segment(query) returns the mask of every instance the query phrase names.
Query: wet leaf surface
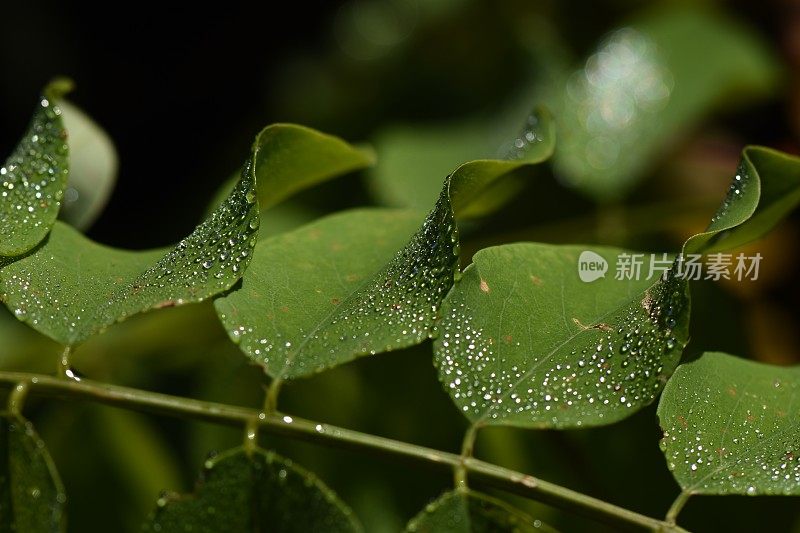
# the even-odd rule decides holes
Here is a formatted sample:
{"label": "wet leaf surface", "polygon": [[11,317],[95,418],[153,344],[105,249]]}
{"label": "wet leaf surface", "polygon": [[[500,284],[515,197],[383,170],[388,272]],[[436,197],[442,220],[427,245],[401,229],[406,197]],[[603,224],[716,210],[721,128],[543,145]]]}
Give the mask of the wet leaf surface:
{"label": "wet leaf surface", "polygon": [[307,533],[316,531],[333,533],[360,532],[362,528],[350,509],[328,488],[312,474],[271,452],[256,450],[249,456],[245,451],[237,449],[207,460],[200,482],[194,495],[184,496],[167,494],[158,500],[158,508],[142,530],[165,533],[192,531],[198,533],[217,533],[223,531],[233,533],[251,533],[255,531],[267,531]]}
{"label": "wet leaf surface", "polygon": [[[689,304],[685,281],[677,279],[660,280],[661,271],[656,270],[648,281],[650,258],[645,258],[640,279],[615,280],[613,265],[606,276],[586,283],[578,275],[578,261],[585,247],[519,243],[480,250],[442,305],[442,317],[434,347],[440,380],[461,412],[474,423],[563,428],[607,424],[624,418],[653,401],[676,366],[687,339]],[[591,250],[612,266],[624,250],[594,246]],[[670,260],[652,266],[670,267]]]}
{"label": "wet leaf surface", "polygon": [[447,492],[431,503],[413,519],[409,523],[405,531],[409,533],[518,533],[552,532],[556,531],[540,521],[533,519],[522,512],[499,500],[473,491],[461,490]]}
{"label": "wet leaf surface", "polygon": [[[459,242],[454,210],[465,208],[514,168],[532,162],[524,160],[524,144],[518,160],[478,160],[461,165],[446,178],[435,205],[419,227],[421,216],[394,210],[355,211],[331,216],[290,233],[262,242],[257,246],[253,263],[239,288],[215,302],[220,317],[231,337],[249,357],[264,365],[268,373],[278,379],[306,376],[365,355],[370,355],[415,345],[429,338],[434,322],[438,319],[440,302],[452,285],[458,266]],[[552,143],[552,124],[544,111],[535,121],[547,136],[533,142]]]}
{"label": "wet leaf surface", "polygon": [[12,257],[26,253],[42,241],[55,221],[59,211],[68,176],[68,149],[66,135],[58,102],[59,98],[71,87],[67,81],[57,81],[50,84],[43,92],[26,133],[0,170],[0,256]]}
{"label": "wet leaf surface", "polygon": [[695,494],[800,495],[800,368],[769,365],[746,360],[722,353],[706,353],[699,360],[680,366],[666,387],[659,404],[658,415],[664,434],[661,444],[670,469],[684,491]]}
{"label": "wet leaf surface", "polygon": [[256,247],[254,260],[239,289],[217,300],[216,308],[231,337],[247,355],[264,365],[270,376],[283,379],[308,375],[358,357],[413,345],[427,339],[441,299],[451,286],[455,268],[457,239],[447,196],[443,197],[419,229],[420,214],[413,211],[372,209],[352,211],[329,216],[295,231],[263,241]]}
{"label": "wet leaf surface", "polygon": [[690,253],[707,253],[715,251],[732,249],[761,237],[778,225],[800,202],[800,158],[764,147],[751,146],[744,149],[739,166],[722,203],[706,231],[690,238],[684,247],[684,251]]}
{"label": "wet leaf surface", "polygon": [[16,317],[66,346],[78,344],[107,327],[132,315],[150,310],[201,301],[230,288],[241,276],[248,264],[256,242],[259,223],[254,176],[248,165],[236,187],[212,215],[174,248],[168,251],[133,252],[108,248],[93,242],[65,224],[58,222],[47,240],[32,253],[0,270],[0,297]]}

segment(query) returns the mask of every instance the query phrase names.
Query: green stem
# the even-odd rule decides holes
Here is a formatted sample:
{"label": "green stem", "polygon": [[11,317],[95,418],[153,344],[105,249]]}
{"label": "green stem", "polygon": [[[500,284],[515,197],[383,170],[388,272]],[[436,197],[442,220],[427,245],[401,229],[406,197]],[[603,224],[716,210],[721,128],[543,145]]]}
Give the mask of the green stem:
{"label": "green stem", "polygon": [[459,463],[454,470],[455,480],[455,489],[468,489],[467,478],[467,474],[466,461],[472,457],[477,433],[480,427],[478,424],[471,424],[465,434],[462,444],[462,449]]}
{"label": "green stem", "polygon": [[79,381],[60,379],[52,376],[13,372],[0,372],[0,386],[13,387],[20,383],[27,383],[31,393],[69,399],[82,399],[133,410],[158,413],[240,427],[257,422],[259,430],[270,434],[281,435],[334,447],[373,452],[385,456],[409,460],[443,472],[450,471],[462,464],[473,482],[520,495],[617,526],[654,531],[668,529],[672,526],[667,523],[543,480],[473,458],[467,458],[451,453],[280,414],[261,413],[254,409],[207,402],[85,380]]}
{"label": "green stem", "polygon": [[264,405],[264,412],[267,414],[273,414],[277,413],[278,399],[282,382],[281,378],[275,378],[270,384],[267,390]]}
{"label": "green stem", "polygon": [[674,501],[668,511],[665,519],[667,523],[672,524],[672,525],[676,524],[677,518],[679,514],[692,495],[691,493],[686,491],[682,491]]}
{"label": "green stem", "polygon": [[258,448],[258,441],[259,417],[253,417],[245,423],[245,436],[243,446],[248,455],[250,455]]}

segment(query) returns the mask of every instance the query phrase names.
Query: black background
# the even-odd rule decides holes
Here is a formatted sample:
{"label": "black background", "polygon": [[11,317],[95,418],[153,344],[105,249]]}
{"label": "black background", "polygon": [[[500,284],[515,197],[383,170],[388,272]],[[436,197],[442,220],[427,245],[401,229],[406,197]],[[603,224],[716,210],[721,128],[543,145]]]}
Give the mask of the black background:
{"label": "black background", "polygon": [[120,155],[120,172],[112,200],[89,234],[94,240],[126,248],[144,248],[172,244],[191,231],[201,218],[206,204],[216,187],[237,168],[247,153],[251,139],[266,124],[287,118],[279,109],[269,108],[270,76],[288,55],[324,48],[330,18],[338,7],[337,2],[287,2],[221,3],[174,6],[167,4],[146,6],[138,2],[110,2],[96,5],[4,0],[0,36],[0,70],[5,78],[0,88],[0,151],[10,153],[26,126],[40,89],[54,76],[65,75],[76,81],[76,89],[69,97],[108,131]]}

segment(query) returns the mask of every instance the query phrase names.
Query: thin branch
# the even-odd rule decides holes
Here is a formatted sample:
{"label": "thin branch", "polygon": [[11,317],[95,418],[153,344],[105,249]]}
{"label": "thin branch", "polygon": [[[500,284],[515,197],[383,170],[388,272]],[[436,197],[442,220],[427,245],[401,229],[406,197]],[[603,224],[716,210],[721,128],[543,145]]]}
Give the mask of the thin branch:
{"label": "thin branch", "polygon": [[677,518],[679,514],[692,495],[692,493],[687,491],[682,491],[676,498],[671,506],[668,511],[665,519],[667,523],[672,524],[676,524]]}
{"label": "thin branch", "polygon": [[252,409],[173,396],[85,380],[80,381],[60,379],[52,376],[12,372],[0,372],[0,386],[13,387],[20,383],[27,383],[30,394],[88,400],[128,409],[196,419],[226,425],[248,428],[248,424],[257,424],[261,431],[341,448],[372,452],[377,454],[410,460],[444,472],[463,465],[472,481],[533,499],[607,523],[632,529],[656,531],[676,530],[673,525],[531,476],[469,457],[463,458],[456,454],[280,414],[268,414]]}
{"label": "thin branch", "polygon": [[455,485],[456,489],[465,489],[468,487],[467,478],[466,460],[472,457],[477,433],[480,427],[478,424],[474,423],[469,426],[466,432],[462,444],[462,448],[459,465],[455,469],[454,475],[455,479]]}
{"label": "thin branch", "polygon": [[267,388],[264,405],[264,412],[268,414],[274,414],[278,412],[278,398],[282,383],[281,378],[274,378]]}

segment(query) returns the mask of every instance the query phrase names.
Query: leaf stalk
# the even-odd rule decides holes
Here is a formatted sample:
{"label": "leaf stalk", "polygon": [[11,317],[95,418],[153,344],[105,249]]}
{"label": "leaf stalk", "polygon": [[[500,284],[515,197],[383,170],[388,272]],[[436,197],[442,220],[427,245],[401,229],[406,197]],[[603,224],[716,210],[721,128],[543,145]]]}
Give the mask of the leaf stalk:
{"label": "leaf stalk", "polygon": [[27,384],[24,394],[33,393],[43,396],[92,401],[131,410],[156,413],[245,428],[254,423],[259,431],[317,443],[326,446],[371,452],[396,459],[403,459],[441,471],[451,471],[461,465],[472,481],[481,485],[502,490],[535,500],[606,523],[635,530],[656,531],[676,531],[674,525],[537,478],[471,457],[463,457],[456,454],[290,416],[272,413],[262,413],[255,409],[179,397],[87,380],[75,381],[46,375],[1,371],[0,376],[0,387],[15,387],[19,384]]}

